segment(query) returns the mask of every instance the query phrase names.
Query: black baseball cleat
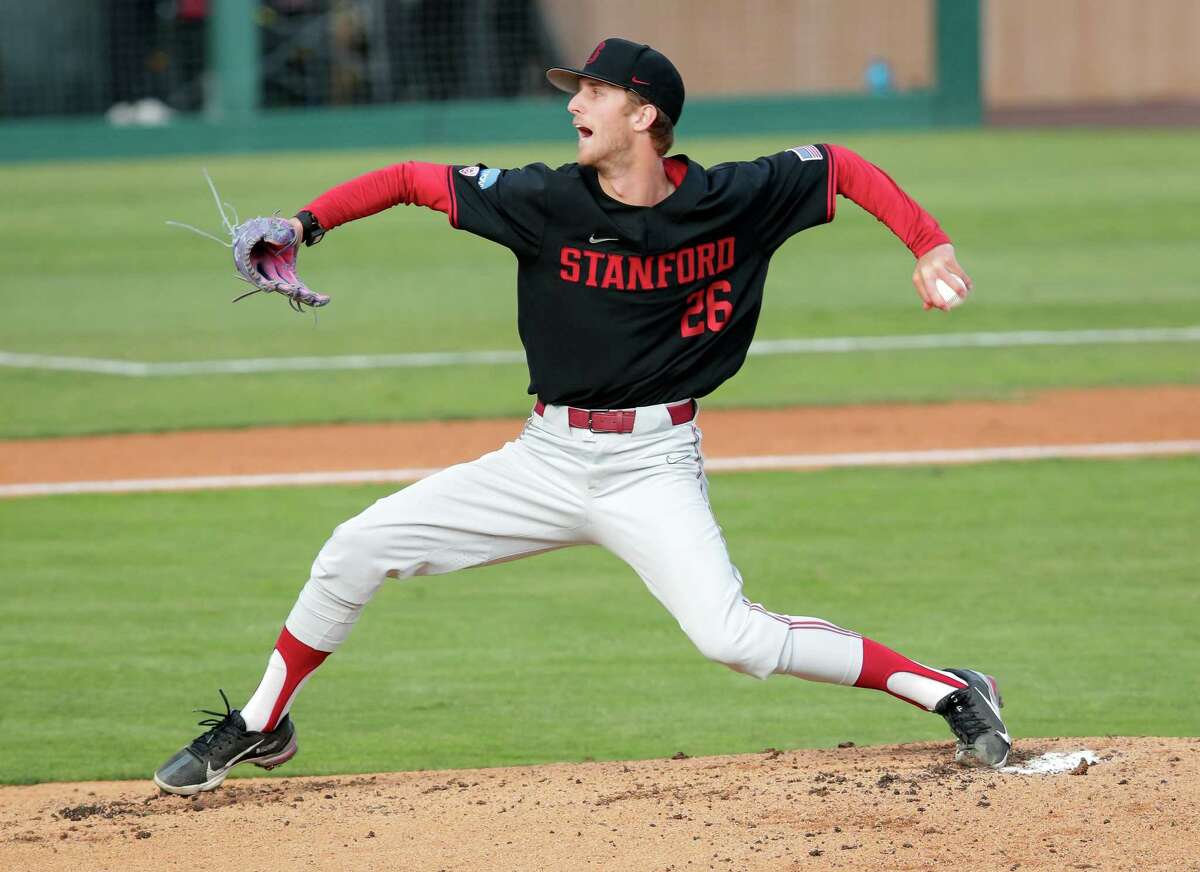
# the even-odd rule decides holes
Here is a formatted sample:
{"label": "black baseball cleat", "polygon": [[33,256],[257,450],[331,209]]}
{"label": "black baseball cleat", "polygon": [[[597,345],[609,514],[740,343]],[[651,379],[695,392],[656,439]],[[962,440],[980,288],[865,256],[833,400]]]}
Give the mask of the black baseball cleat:
{"label": "black baseball cleat", "polygon": [[198,723],[211,728],[172,756],[155,773],[153,780],[161,790],[174,794],[188,796],[219,787],[232,768],[242,763],[251,763],[266,769],[271,769],[291,759],[298,751],[294,727],[289,716],[285,715],[274,730],[269,732],[254,732],[246,730],[244,721],[239,711],[230,709],[228,701],[222,689],[221,695],[226,707],[226,713],[198,710],[214,717]]}
{"label": "black baseball cleat", "polygon": [[949,668],[944,670],[967,682],[967,687],[951,692],[937,704],[935,712],[943,716],[957,738],[956,761],[962,763],[970,762],[971,757],[992,768],[1004,767],[1013,744],[999,713],[1003,703],[994,678],[974,670]]}

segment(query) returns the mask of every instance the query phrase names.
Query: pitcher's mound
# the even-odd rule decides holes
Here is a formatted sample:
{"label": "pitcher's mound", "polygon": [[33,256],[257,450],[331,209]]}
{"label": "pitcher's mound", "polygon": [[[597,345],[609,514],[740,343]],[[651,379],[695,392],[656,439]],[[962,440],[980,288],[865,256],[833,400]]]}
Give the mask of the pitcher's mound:
{"label": "pitcher's mound", "polygon": [[739,756],[537,766],[499,769],[410,772],[364,776],[232,780],[215,792],[189,799],[162,795],[148,781],[0,787],[0,868],[8,870],[144,870],[218,868],[239,870],[452,870],[917,869],[1200,869],[1200,738],[1019,739],[1008,771],[959,768],[947,743],[758,753]]}

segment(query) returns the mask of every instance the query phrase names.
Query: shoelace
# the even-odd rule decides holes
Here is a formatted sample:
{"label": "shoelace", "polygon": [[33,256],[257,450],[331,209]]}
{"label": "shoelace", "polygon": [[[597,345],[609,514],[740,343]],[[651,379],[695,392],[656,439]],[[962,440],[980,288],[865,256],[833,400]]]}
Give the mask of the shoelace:
{"label": "shoelace", "polygon": [[226,713],[208,710],[193,710],[199,713],[211,715],[214,717],[199,721],[197,725],[211,727],[208,731],[195,738],[189,747],[194,752],[200,754],[216,745],[221,744],[227,739],[236,738],[242,731],[233,721],[233,712],[223,689],[218,689],[226,708]]}
{"label": "shoelace", "polygon": [[951,725],[955,733],[969,743],[979,736],[989,731],[992,727],[977,712],[971,688],[967,687],[959,691],[951,702],[949,713]]}

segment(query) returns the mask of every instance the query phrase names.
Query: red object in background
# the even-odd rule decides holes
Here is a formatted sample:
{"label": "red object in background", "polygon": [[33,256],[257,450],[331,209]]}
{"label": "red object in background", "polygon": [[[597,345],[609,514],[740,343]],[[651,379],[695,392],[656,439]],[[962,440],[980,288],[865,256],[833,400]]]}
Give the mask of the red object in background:
{"label": "red object in background", "polygon": [[177,7],[177,18],[184,20],[189,20],[202,19],[206,17],[208,10],[208,0],[178,0]]}

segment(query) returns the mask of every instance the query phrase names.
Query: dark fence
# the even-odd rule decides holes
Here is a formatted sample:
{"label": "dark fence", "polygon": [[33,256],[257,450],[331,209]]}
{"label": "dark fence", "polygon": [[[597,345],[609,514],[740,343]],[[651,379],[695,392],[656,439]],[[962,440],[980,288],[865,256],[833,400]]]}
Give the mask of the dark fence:
{"label": "dark fence", "polygon": [[[250,102],[263,108],[346,105],[527,96],[550,93],[542,72],[560,60],[538,5],[534,0],[265,0],[255,5],[258,69],[249,69],[239,87],[255,92]],[[0,116],[17,117],[107,114],[114,124],[158,124],[176,113],[203,110],[212,94],[212,20],[220,0],[0,0]]]}
{"label": "dark fence", "polygon": [[[446,142],[519,142],[563,136],[565,99],[543,79],[546,66],[581,62],[577,45],[566,58],[551,34],[579,43],[598,26],[589,0],[0,0],[0,160],[36,160],[302,149],[395,147]],[[980,0],[930,0],[926,34],[929,74],[897,83],[884,56],[869,62],[866,42],[843,72],[844,88],[833,93],[776,86],[775,62],[755,67],[759,43],[733,41],[746,63],[731,68],[743,76],[735,93],[705,93],[703,85],[688,94],[685,136],[979,124],[980,120]],[[638,9],[660,14],[659,31],[700,82],[709,71],[707,40],[721,38],[660,3]],[[782,33],[769,42],[784,60],[797,56],[796,45],[825,46],[831,29]],[[849,18],[876,10],[806,0],[794,11],[842,9]],[[727,0],[725,16],[748,0]]]}

